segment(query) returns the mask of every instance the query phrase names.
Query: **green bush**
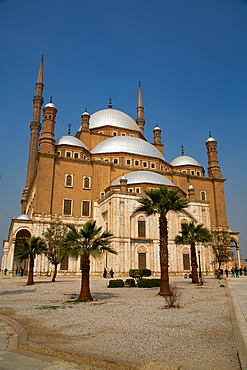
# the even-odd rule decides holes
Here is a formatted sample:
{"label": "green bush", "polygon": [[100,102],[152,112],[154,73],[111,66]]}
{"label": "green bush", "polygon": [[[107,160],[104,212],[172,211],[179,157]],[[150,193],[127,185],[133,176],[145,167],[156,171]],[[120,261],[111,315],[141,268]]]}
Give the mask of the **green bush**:
{"label": "green bush", "polygon": [[124,287],[124,281],[120,279],[115,279],[117,280],[110,280],[109,283],[108,288],[113,288]]}
{"label": "green bush", "polygon": [[160,287],[161,283],[161,279],[143,279],[139,280],[137,284],[139,288],[145,288]]}
{"label": "green bush", "polygon": [[147,277],[151,276],[151,270],[149,269],[130,269],[129,272],[129,276],[135,279],[136,279],[137,282],[143,278],[143,277]]}
{"label": "green bush", "polygon": [[135,287],[136,283],[135,285],[135,280],[133,279],[126,279],[125,284],[126,285],[131,287]]}

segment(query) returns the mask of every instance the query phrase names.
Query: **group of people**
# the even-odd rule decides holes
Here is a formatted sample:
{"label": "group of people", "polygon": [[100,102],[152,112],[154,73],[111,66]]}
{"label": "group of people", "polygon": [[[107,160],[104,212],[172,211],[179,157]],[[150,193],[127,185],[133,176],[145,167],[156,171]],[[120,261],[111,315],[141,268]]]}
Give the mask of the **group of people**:
{"label": "group of people", "polygon": [[[103,275],[104,278],[107,278],[108,271],[107,268],[104,268]],[[114,275],[114,272],[112,268],[111,268],[109,273],[111,277],[112,279]]]}
{"label": "group of people", "polygon": [[[233,266],[231,269],[231,277],[238,277],[243,275],[244,272],[244,276],[247,276],[247,269],[245,265],[244,268],[244,269],[236,267],[234,268]],[[215,278],[218,278],[223,277],[223,269],[219,269],[221,270],[215,270]],[[226,267],[225,271],[226,279],[227,277],[228,279],[229,271]]]}
{"label": "group of people", "polygon": [[16,267],[16,275],[20,274],[22,277],[24,273],[24,268],[22,267],[21,266],[20,271],[18,267]]}

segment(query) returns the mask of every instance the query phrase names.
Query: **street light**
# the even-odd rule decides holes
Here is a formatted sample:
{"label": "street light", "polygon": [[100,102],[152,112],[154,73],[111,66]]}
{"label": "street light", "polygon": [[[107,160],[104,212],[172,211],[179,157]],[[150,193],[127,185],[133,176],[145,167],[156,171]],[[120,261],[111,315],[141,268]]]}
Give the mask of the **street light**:
{"label": "street light", "polygon": [[202,252],[198,251],[199,263],[199,276],[200,280],[202,277],[201,271],[201,267],[200,254]]}

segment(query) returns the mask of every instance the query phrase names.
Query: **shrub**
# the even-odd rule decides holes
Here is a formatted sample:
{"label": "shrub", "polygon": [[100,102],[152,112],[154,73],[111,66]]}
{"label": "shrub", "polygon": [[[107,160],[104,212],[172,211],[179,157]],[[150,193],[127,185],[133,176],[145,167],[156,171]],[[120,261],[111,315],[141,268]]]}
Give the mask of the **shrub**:
{"label": "shrub", "polygon": [[135,287],[136,283],[135,285],[135,280],[133,279],[126,279],[125,284],[126,285],[130,287]]}
{"label": "shrub", "polygon": [[161,279],[142,279],[140,280],[139,280],[137,285],[138,285],[139,288],[145,288],[160,287],[161,283]]}
{"label": "shrub", "polygon": [[179,308],[180,306],[180,298],[181,294],[178,290],[175,284],[174,285],[170,285],[170,287],[171,295],[167,296],[164,296],[164,297],[166,301],[166,306],[163,308]]}
{"label": "shrub", "polygon": [[108,288],[113,288],[124,287],[124,281],[120,279],[115,279],[117,280],[110,280],[109,283]]}
{"label": "shrub", "polygon": [[130,269],[129,272],[129,276],[133,278],[138,282],[140,280],[144,277],[148,277],[151,276],[151,270],[149,269]]}

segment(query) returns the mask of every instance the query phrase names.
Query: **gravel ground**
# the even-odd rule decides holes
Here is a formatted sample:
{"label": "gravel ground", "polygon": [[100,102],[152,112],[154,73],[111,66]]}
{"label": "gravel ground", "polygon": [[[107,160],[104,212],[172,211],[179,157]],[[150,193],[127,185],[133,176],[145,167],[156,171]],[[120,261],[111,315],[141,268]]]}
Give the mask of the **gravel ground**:
{"label": "gravel ground", "polygon": [[26,278],[12,278],[2,277],[0,287],[0,313],[5,314],[19,321],[27,329],[30,341],[51,346],[63,350],[67,350],[104,359],[138,366],[142,361],[161,363],[171,366],[182,366],[182,369],[222,369],[226,370],[240,369],[237,354],[230,318],[226,288],[219,285],[219,281],[213,278],[207,278],[203,286],[193,286],[188,279],[176,278],[171,278],[171,283],[176,283],[176,289],[181,293],[180,300],[180,308],[165,309],[165,299],[157,294],[158,288],[145,289],[135,288],[107,288],[108,280],[92,278],[91,283],[91,292],[95,301],[84,303],[76,303],[70,302],[78,297],[80,289],[80,278],[60,278],[54,283],[50,282],[50,278],[35,278],[35,286],[26,286]]}

